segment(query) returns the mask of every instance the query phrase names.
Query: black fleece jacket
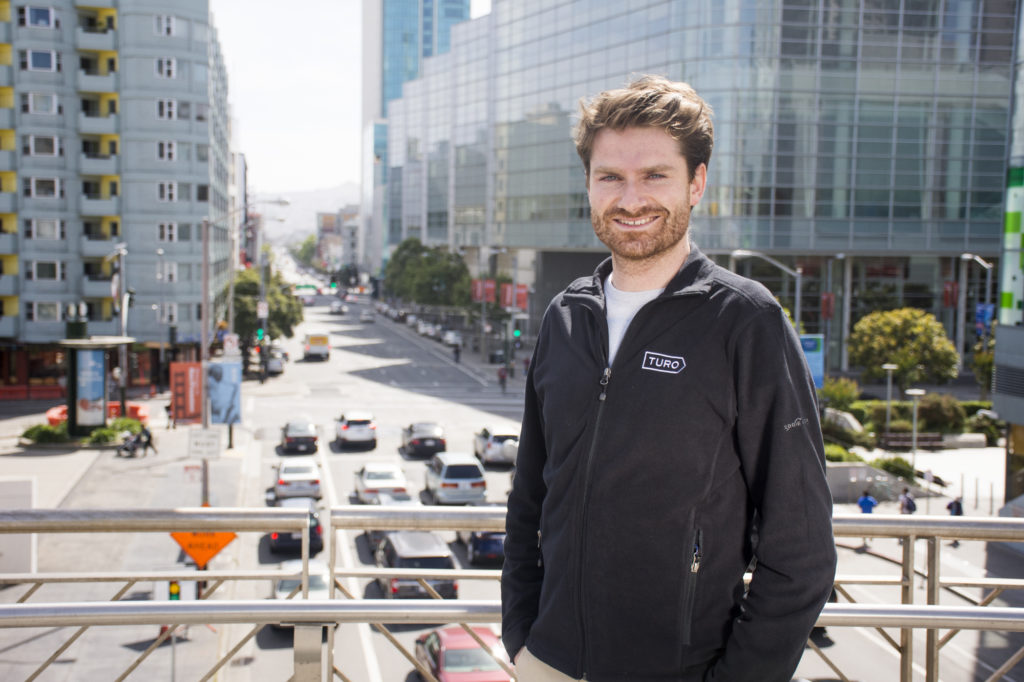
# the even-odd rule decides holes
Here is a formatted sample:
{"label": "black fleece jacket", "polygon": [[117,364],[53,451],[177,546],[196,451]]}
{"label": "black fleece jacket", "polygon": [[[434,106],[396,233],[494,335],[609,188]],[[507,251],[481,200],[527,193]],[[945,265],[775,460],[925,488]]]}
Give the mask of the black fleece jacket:
{"label": "black fleece jacket", "polygon": [[[661,295],[637,311],[609,368],[606,312],[602,282],[612,268],[607,259],[592,276],[578,279],[553,300],[545,314],[529,373],[517,468],[509,500],[502,586],[504,644],[513,658],[525,644],[536,657],[569,676],[597,682],[631,680],[790,681],[810,631],[832,588],[836,560],[815,391],[797,336],[777,302],[763,286],[718,267],[693,247],[686,263]],[[746,591],[742,578],[756,556],[752,581]]]}

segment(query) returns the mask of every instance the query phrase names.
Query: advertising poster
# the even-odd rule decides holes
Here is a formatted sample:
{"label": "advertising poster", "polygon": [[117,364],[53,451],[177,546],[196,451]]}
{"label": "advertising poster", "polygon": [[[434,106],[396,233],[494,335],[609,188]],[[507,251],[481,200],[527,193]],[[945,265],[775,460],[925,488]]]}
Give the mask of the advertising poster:
{"label": "advertising poster", "polygon": [[200,423],[202,419],[202,391],[201,362],[171,362],[170,367],[170,382],[172,394],[172,413],[175,423],[180,424]]}
{"label": "advertising poster", "polygon": [[103,349],[78,349],[77,357],[76,395],[77,395],[75,420],[79,426],[103,426],[105,422],[105,399],[104,390],[105,368],[105,355]]}
{"label": "advertising poster", "polygon": [[821,389],[824,384],[825,363],[824,350],[824,335],[820,334],[801,334],[800,339],[802,348],[811,371],[815,387]]}
{"label": "advertising poster", "polygon": [[236,424],[241,422],[241,392],[242,374],[240,362],[219,362],[207,364],[207,387],[210,403],[210,423],[217,424]]}

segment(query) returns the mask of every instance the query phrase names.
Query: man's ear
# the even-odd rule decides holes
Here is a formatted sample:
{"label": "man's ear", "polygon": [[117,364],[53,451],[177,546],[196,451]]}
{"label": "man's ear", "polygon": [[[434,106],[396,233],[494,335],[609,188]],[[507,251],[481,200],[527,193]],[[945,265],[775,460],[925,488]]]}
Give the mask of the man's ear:
{"label": "man's ear", "polygon": [[690,183],[690,206],[693,207],[697,205],[705,192],[707,180],[707,169],[706,164],[701,163],[694,172],[694,176]]}

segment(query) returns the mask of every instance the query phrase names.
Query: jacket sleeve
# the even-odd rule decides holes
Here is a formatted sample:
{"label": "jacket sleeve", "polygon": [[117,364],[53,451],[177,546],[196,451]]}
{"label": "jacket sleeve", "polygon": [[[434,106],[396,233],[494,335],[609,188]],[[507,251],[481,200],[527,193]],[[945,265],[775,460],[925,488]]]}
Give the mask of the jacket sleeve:
{"label": "jacket sleeve", "polygon": [[544,573],[539,544],[541,510],[546,491],[543,475],[546,452],[541,416],[534,381],[534,369],[538,363],[536,351],[527,376],[524,413],[512,489],[508,501],[506,524],[505,555],[501,583],[502,605],[502,640],[512,661],[525,643],[531,627],[537,615]]}
{"label": "jacket sleeve", "polygon": [[825,476],[824,452],[814,387],[797,335],[781,310],[773,305],[756,313],[739,333],[732,350],[737,407],[735,441],[749,494],[756,510],[755,571],[739,615],[735,619],[723,654],[706,676],[709,681],[789,682],[798,664],[810,632],[831,591],[835,575],[836,556],[831,524],[832,502]]}

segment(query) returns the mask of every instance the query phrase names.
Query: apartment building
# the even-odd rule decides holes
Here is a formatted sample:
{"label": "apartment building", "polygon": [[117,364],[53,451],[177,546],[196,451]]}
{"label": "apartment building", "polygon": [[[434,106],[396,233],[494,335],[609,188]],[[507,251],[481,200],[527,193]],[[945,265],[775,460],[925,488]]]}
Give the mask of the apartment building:
{"label": "apartment building", "polygon": [[[59,340],[65,338],[65,323],[85,316],[89,334],[134,336],[127,367],[132,384],[148,385],[158,381],[160,357],[195,357],[204,322],[210,330],[227,303],[222,293],[230,276],[231,246],[228,229],[230,165],[226,72],[206,0],[178,0],[172,4],[141,0],[57,0],[41,6],[0,0],[0,353],[0,398],[51,397],[60,392],[59,380],[64,371]],[[212,315],[202,321],[203,219],[212,219],[207,237]],[[120,313],[123,291],[131,294],[124,330]]]}

